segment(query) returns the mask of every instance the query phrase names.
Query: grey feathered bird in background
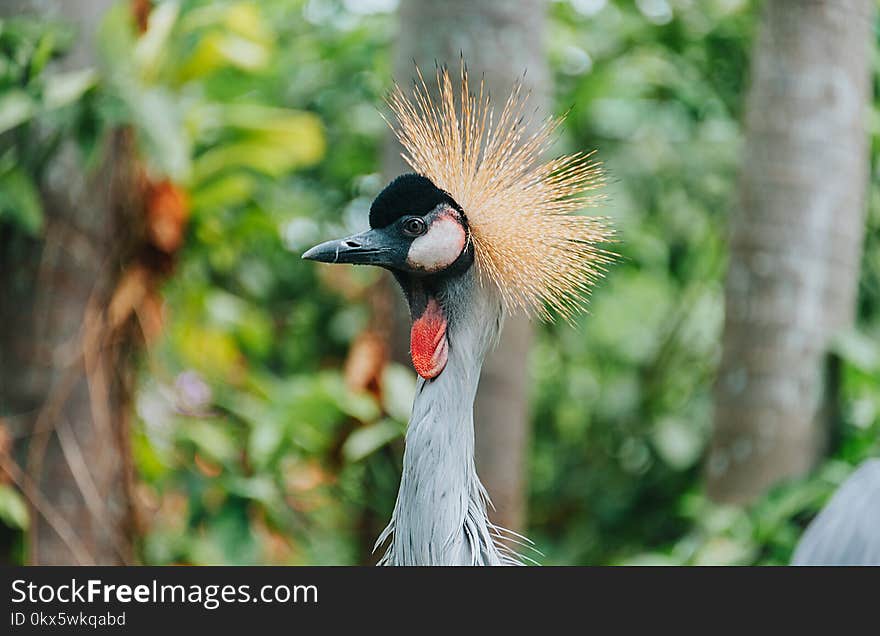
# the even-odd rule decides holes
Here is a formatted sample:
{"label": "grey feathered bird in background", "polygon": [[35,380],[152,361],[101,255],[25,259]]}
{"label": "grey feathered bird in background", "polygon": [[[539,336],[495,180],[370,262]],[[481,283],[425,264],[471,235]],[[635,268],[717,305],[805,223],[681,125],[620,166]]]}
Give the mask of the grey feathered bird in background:
{"label": "grey feathered bird in background", "polygon": [[810,524],[799,542],[792,559],[792,565],[871,565],[880,566],[880,459],[872,459],[862,463],[834,494],[829,502]]}

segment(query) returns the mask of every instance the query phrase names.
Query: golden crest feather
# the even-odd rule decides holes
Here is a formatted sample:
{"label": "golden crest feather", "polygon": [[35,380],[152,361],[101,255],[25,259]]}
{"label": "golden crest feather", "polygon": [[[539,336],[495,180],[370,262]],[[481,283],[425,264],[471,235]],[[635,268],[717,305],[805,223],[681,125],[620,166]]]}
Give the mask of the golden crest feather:
{"label": "golden crest feather", "polygon": [[527,99],[519,83],[514,87],[499,116],[495,116],[482,80],[476,92],[470,92],[467,68],[462,64],[459,88],[455,86],[447,68],[437,69],[437,100],[433,97],[419,69],[410,97],[397,84],[387,100],[398,125],[389,124],[404,148],[402,156],[414,171],[431,179],[438,187],[448,192],[463,208],[471,230],[479,273],[497,286],[508,311],[522,310],[549,318],[555,313],[567,319],[585,308],[586,296],[593,285],[603,274],[614,255],[598,246],[612,239],[613,231],[606,218],[577,215],[582,209],[596,205],[602,197],[595,192],[604,182],[604,173],[591,152],[568,155],[547,161],[543,159],[563,118],[551,118],[534,123],[526,113]]}

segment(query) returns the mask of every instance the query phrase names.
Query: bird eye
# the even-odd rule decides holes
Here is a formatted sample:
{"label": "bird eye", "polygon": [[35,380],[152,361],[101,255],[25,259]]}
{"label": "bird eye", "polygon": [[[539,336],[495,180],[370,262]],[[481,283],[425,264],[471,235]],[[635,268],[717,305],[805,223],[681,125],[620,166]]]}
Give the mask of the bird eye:
{"label": "bird eye", "polygon": [[410,217],[403,222],[402,227],[403,234],[414,237],[424,234],[427,228],[427,225],[421,217]]}

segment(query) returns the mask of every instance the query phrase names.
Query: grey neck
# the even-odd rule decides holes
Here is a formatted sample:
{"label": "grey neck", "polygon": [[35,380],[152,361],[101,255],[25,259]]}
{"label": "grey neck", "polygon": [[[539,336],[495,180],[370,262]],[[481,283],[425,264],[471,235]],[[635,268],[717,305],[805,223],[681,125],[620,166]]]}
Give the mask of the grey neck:
{"label": "grey neck", "polygon": [[377,541],[377,546],[392,538],[381,563],[388,565],[499,565],[518,562],[514,554],[496,542],[502,532],[488,521],[486,509],[488,498],[475,470],[473,406],[484,356],[497,341],[503,318],[502,305],[494,292],[478,283],[471,271],[457,279],[440,300],[449,318],[449,356],[445,370],[434,380],[419,380],[407,435],[400,489],[391,521]]}

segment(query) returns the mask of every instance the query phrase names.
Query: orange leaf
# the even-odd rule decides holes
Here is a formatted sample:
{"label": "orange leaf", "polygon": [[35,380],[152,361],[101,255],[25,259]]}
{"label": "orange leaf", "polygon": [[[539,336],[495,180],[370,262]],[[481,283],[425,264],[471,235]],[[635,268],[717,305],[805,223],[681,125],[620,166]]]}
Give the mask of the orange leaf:
{"label": "orange leaf", "polygon": [[142,34],[147,30],[149,16],[152,10],[152,0],[132,0],[131,10],[139,33]]}
{"label": "orange leaf", "polygon": [[154,246],[163,252],[171,254],[177,251],[183,243],[189,212],[189,202],[186,193],[169,180],[162,181],[149,183],[147,187],[146,202],[148,239]]}

